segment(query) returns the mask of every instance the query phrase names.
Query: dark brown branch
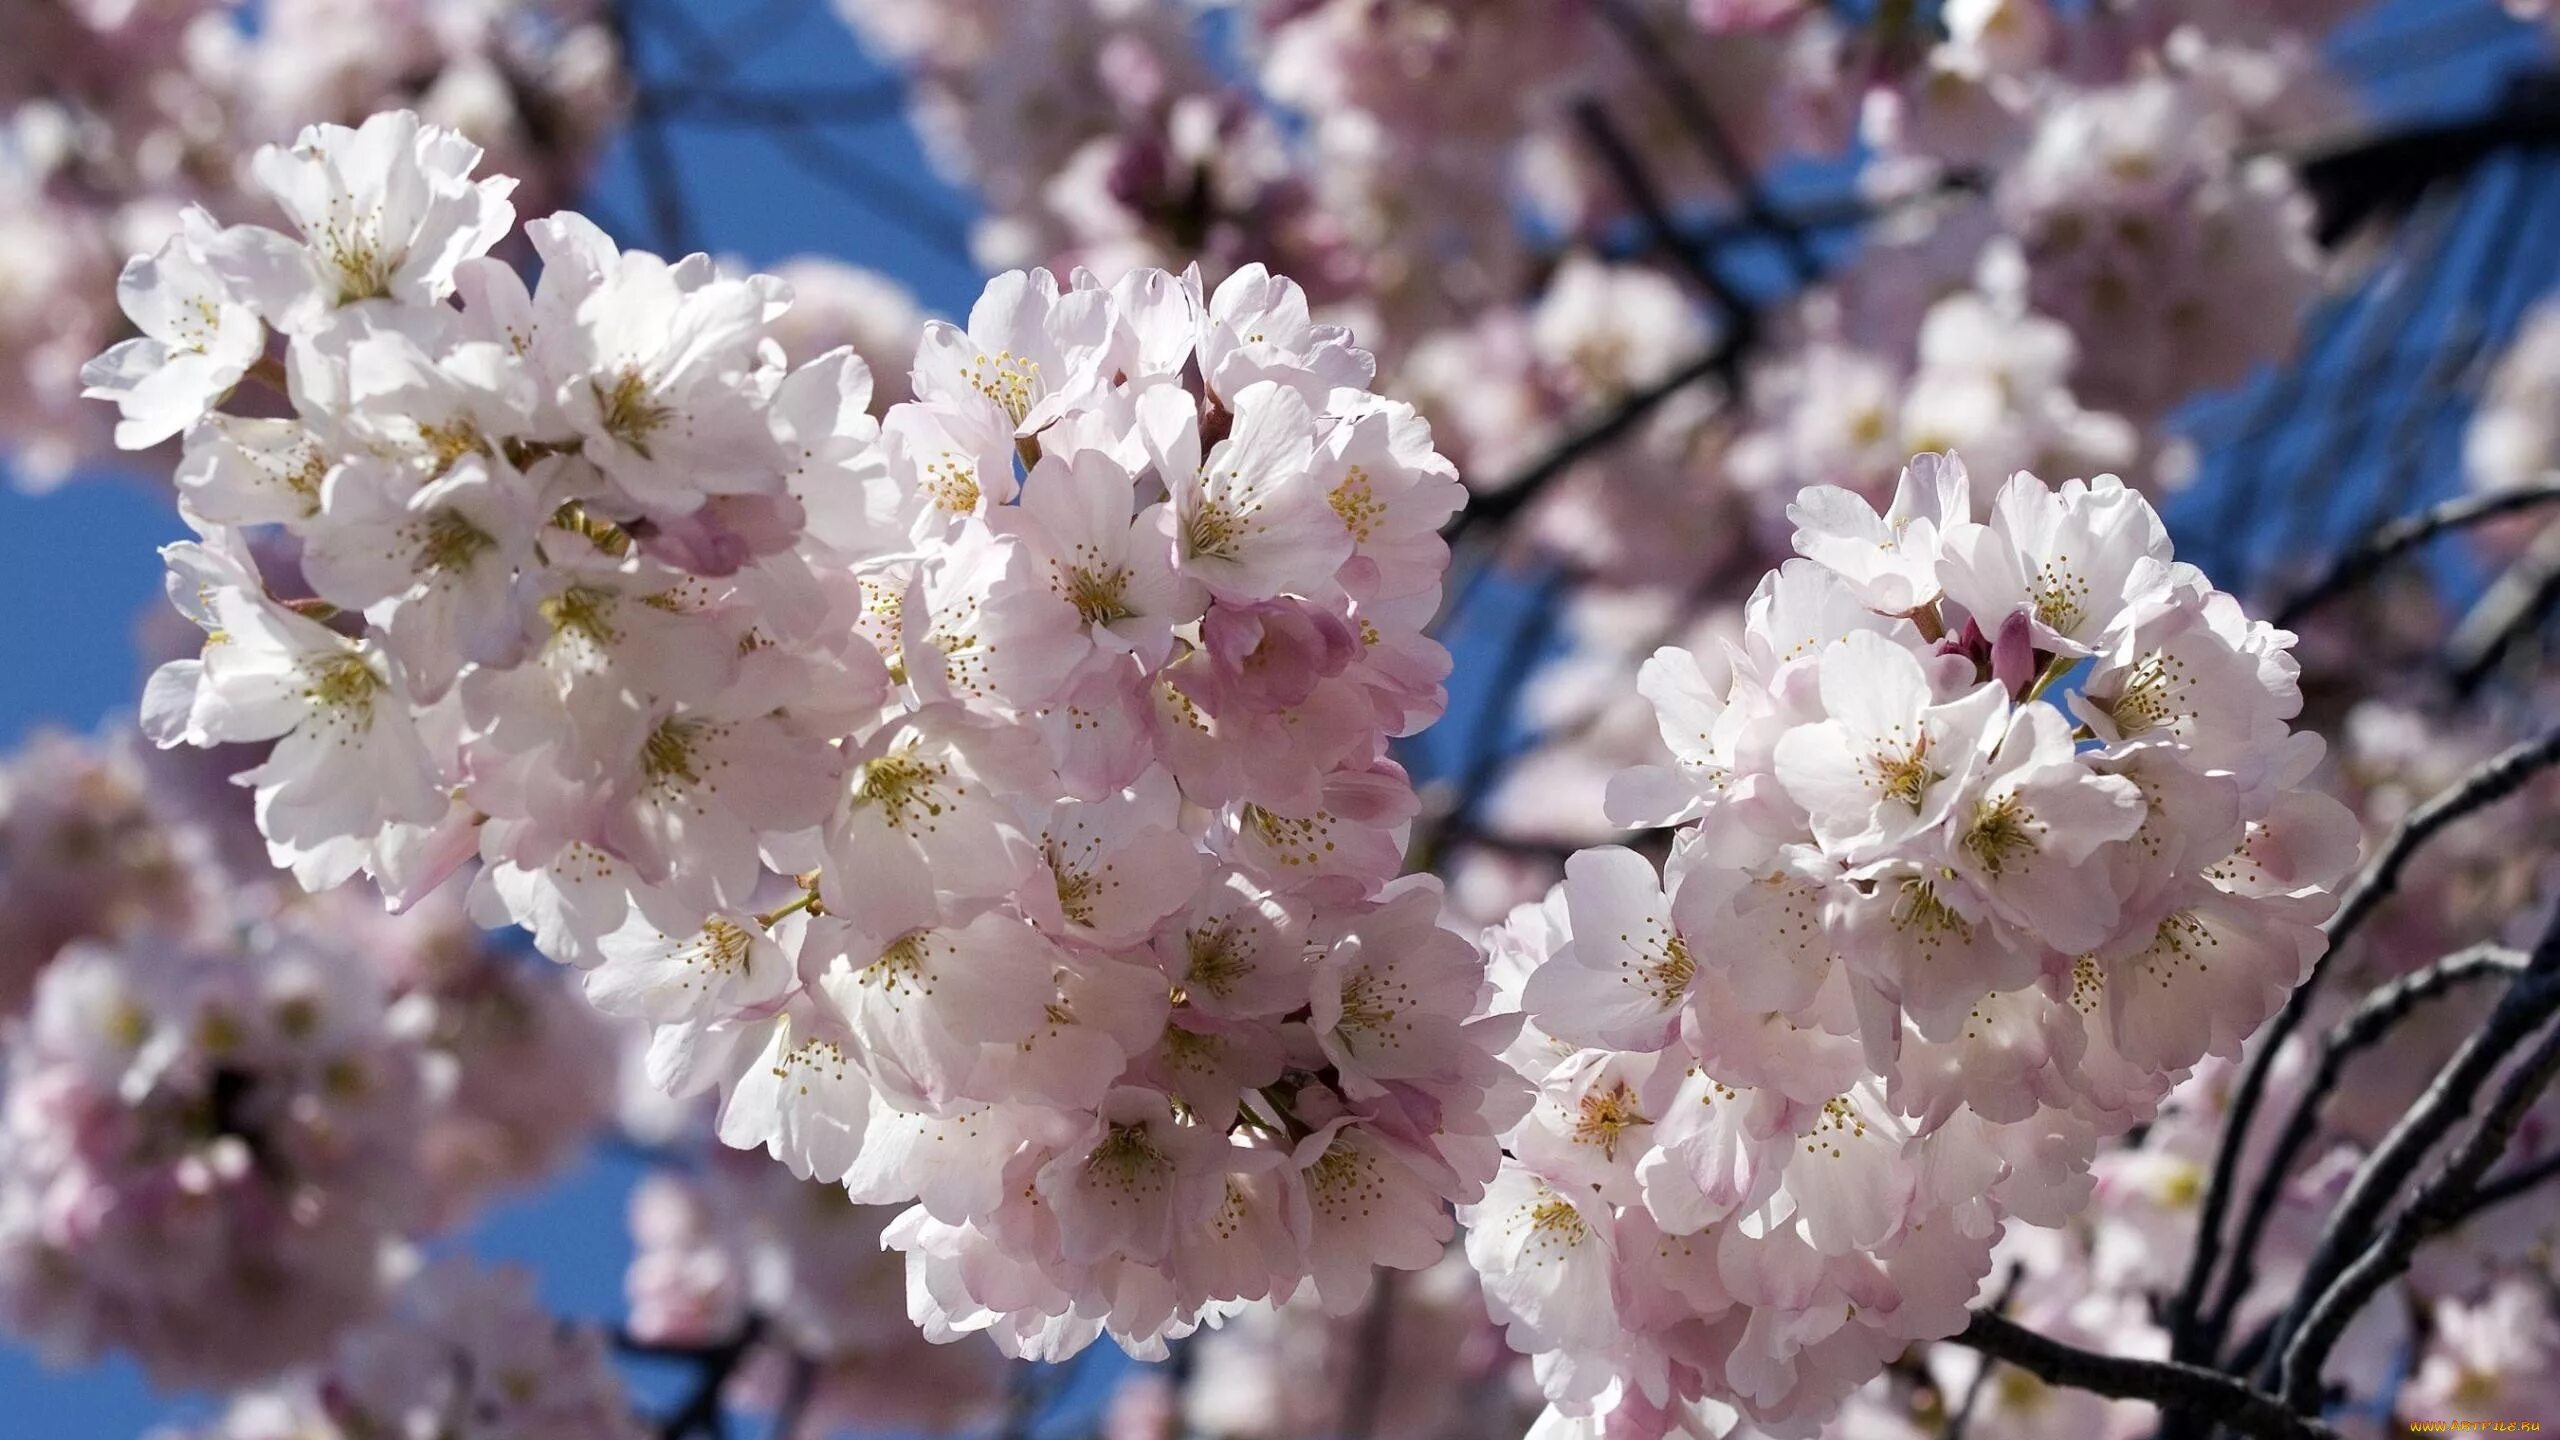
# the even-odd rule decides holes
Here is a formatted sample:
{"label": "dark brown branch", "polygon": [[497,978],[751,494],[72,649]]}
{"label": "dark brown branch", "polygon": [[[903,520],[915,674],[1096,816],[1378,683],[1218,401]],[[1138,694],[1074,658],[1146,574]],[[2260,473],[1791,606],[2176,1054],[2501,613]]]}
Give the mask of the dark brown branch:
{"label": "dark brown branch", "polygon": [[[2560,916],[2556,916],[2519,978],[2507,990],[2489,1016],[2360,1165],[2315,1244],[2294,1299],[2273,1331],[2258,1373],[2269,1384],[2281,1379],[2284,1394],[2297,1395],[2316,1387],[2319,1365],[2346,1319],[2337,1310],[2347,1300],[2333,1294],[2350,1265],[2356,1265],[2395,1195],[2421,1162],[2467,1114],[2481,1087],[2511,1058],[2516,1047],[2549,1017],[2560,994]],[[2492,1151],[2462,1183],[2465,1193],[2496,1155]],[[2333,1329],[2316,1334],[2309,1328],[2314,1318]]]}
{"label": "dark brown branch", "polygon": [[[1972,1376],[1957,1407],[1949,1416],[1941,1432],[1940,1440],[1962,1440],[1989,1384],[1990,1377],[1999,1362],[1986,1354]],[[1993,1317],[2004,1317],[2008,1306],[2024,1274],[2023,1267],[2011,1267],[1986,1312]]]}
{"label": "dark brown branch", "polygon": [[1692,82],[1674,63],[1671,50],[1654,36],[1643,18],[1624,0],[1603,0],[1600,9],[1631,57],[1663,97],[1686,132],[1734,194],[1738,205],[1752,227],[1778,241],[1799,284],[1810,286],[1820,278],[1824,269],[1801,228],[1772,206],[1752,165]]}
{"label": "dark brown branch", "polygon": [[[2198,1353],[2207,1357],[2216,1354],[2235,1310],[2254,1280],[2255,1251],[2295,1161],[2316,1131],[2319,1106],[2336,1087],[2348,1060],[2377,1044],[2397,1023],[2423,1002],[2484,979],[2513,975],[2522,969],[2526,956],[2506,947],[2483,945],[2456,953],[2371,991],[2324,1038],[2313,1077],[2298,1096],[2267,1160],[2263,1164],[2230,1246],[2231,1264],[2212,1306],[2202,1317]],[[2197,1295],[2179,1296],[2180,1313],[2194,1315]],[[2191,1273],[2191,1283],[2205,1277]]]}
{"label": "dark brown branch", "polygon": [[634,1356],[685,1362],[695,1368],[694,1381],[685,1398],[656,1425],[657,1440],[684,1440],[692,1436],[719,1437],[727,1430],[723,1396],[728,1383],[763,1336],[765,1327],[762,1317],[750,1315],[734,1334],[720,1341],[696,1345],[649,1341],[618,1330],[611,1338],[615,1349]]}
{"label": "dark brown branch", "polygon": [[2560,1151],[2485,1180],[2470,1198],[2457,1222],[2465,1221],[2488,1209],[2524,1195],[2560,1176]]}
{"label": "dark brown branch", "polygon": [[2316,1420],[2289,1410],[2272,1397],[2214,1369],[2180,1362],[2144,1360],[2102,1354],[2066,1344],[1992,1314],[1976,1311],[1965,1331],[1952,1339],[1993,1359],[2016,1365],[2050,1384],[2079,1388],[2114,1398],[2136,1400],[2212,1414],[2219,1423],[2248,1435],[2283,1440],[2335,1440],[2336,1432]]}
{"label": "dark brown branch", "polygon": [[[2560,917],[2556,917],[2524,973],[2508,990],[2487,1022],[2368,1160],[2323,1236],[2295,1302],[2296,1324],[2278,1327],[2277,1338],[2290,1337],[2276,1366],[2283,1394],[2299,1407],[2317,1403],[2322,1368],[2339,1337],[2371,1298],[2406,1269],[2419,1244],[2461,1222],[2482,1178],[2502,1155],[2523,1119],[2560,1071],[2560,1026],[2545,1026],[2560,1009]],[[2477,1093],[2537,1028],[2544,1033],[2524,1059],[2510,1070],[2482,1119],[2405,1206],[2368,1244],[2364,1239],[2378,1210],[2364,1202],[2368,1175],[2385,1197],[2469,1110]],[[2362,1245],[2352,1262],[2343,1259],[2349,1249]]]}
{"label": "dark brown branch", "polygon": [[1653,249],[1673,263],[1715,303],[1729,326],[1749,325],[1756,311],[1753,303],[1698,254],[1669,211],[1669,207],[1631,143],[1618,131],[1596,99],[1586,98],[1575,103],[1572,113],[1585,139],[1644,226],[1651,239]]}
{"label": "dark brown branch", "polygon": [[2560,521],[2544,528],[2529,547],[2499,576],[2455,629],[2447,644],[2456,692],[2467,695],[2487,677],[2514,643],[2538,625],[2560,599]]}
{"label": "dark brown branch", "polygon": [[2459,498],[2389,522],[2373,530],[2362,542],[2342,554],[2320,578],[2278,607],[2273,623],[2291,629],[2301,617],[2350,589],[2398,557],[2440,535],[2560,501],[2560,478],[2520,488]]}
{"label": "dark brown branch", "polygon": [[1443,532],[1453,541],[1468,532],[1505,521],[1527,506],[1553,480],[1579,462],[1629,434],[1667,400],[1703,380],[1721,375],[1730,377],[1738,365],[1740,346],[1730,336],[1661,378],[1625,396],[1607,410],[1578,425],[1536,459],[1501,484],[1473,497]]}
{"label": "dark brown branch", "polygon": [[2515,148],[2546,148],[2560,144],[2560,75],[2534,73],[2512,79],[2497,104],[2483,114],[2466,120],[2400,129],[2335,145],[2298,158],[2295,168],[2318,209],[2315,237],[2323,247],[2332,247],[2375,217],[2405,212],[2436,187],[2470,173],[2491,157]]}

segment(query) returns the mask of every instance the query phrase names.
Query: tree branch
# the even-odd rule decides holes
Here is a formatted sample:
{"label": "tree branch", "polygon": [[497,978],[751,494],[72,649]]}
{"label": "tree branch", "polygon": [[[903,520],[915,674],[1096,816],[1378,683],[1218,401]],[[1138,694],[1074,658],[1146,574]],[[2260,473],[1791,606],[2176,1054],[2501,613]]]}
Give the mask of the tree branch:
{"label": "tree branch", "polygon": [[613,1347],[627,1354],[649,1358],[682,1361],[695,1367],[694,1385],[683,1400],[656,1425],[657,1440],[684,1440],[691,1436],[720,1437],[726,1433],[726,1418],[722,1400],[726,1385],[765,1333],[764,1318],[751,1314],[729,1338],[708,1344],[692,1345],[649,1341],[618,1329],[612,1336]]}
{"label": "tree branch", "polygon": [[1802,230],[1771,206],[1754,168],[1690,80],[1671,59],[1671,51],[1651,33],[1650,27],[1625,0],[1603,0],[1599,11],[1617,32],[1625,49],[1668,104],[1690,138],[1735,194],[1736,202],[1753,227],[1777,241],[1800,285],[1810,286],[1820,278],[1824,269]]}
{"label": "tree branch", "polygon": [[[2469,1112],[2473,1097],[2560,1002],[2560,915],[2556,915],[2524,968],[2480,1027],[2455,1054],[2425,1092],[2364,1159],[2317,1240],[2294,1299],[2272,1332],[2259,1373],[2266,1382],[2281,1380],[2283,1393],[2297,1396],[2316,1388],[2319,1365],[2353,1311],[2339,1308],[2363,1297],[2345,1288],[2341,1280],[2400,1187],[2420,1163]],[[2465,1192],[2496,1156],[2493,1148],[2466,1177],[2449,1168],[2428,1185],[2433,1195],[2453,1172]]]}
{"label": "tree branch", "polygon": [[1669,212],[1668,206],[1631,144],[1620,134],[1596,99],[1587,97],[1574,103],[1572,113],[1588,144],[1647,229],[1653,248],[1678,266],[1719,307],[1729,325],[1748,325],[1755,310],[1754,304],[1696,252]]}
{"label": "tree branch", "polygon": [[2560,501],[2560,479],[2548,479],[2535,485],[2452,500],[2384,524],[2339,557],[2321,577],[2276,608],[2274,624],[2290,629],[2305,615],[2342,594],[2401,555],[2442,534]]}
{"label": "tree branch", "polygon": [[2560,521],[2545,527],[2528,548],[2494,582],[2455,629],[2447,643],[2456,693],[2466,695],[2482,682],[2516,640],[2533,628],[2560,598]]}
{"label": "tree branch", "polygon": [[[2504,1081],[2483,1118],[2412,1199],[2307,1308],[2277,1364],[2283,1394],[2300,1407],[2317,1403],[2322,1368],[2339,1337],[2373,1296],[2404,1271],[2422,1241],[2451,1228],[2464,1218],[2480,1180],[2504,1152],[2520,1123],[2560,1071],[2560,1026],[2551,1026]],[[2560,918],[2556,918],[2525,974],[2512,985],[2483,1029],[2449,1067],[2410,1118],[2424,1118],[2424,1130],[2402,1145],[2399,1126],[2367,1164],[2395,1184],[2408,1166],[2384,1172],[2383,1163],[2404,1157],[2412,1164],[2469,1111],[2473,1095],[2509,1059],[2514,1046],[2560,1011]],[[2358,1233],[2344,1228],[2344,1203],[2333,1234],[2324,1234],[2315,1263]],[[2322,1270],[2315,1267],[2295,1301],[2298,1310]],[[2359,1199],[2364,1171],[2348,1199]]]}
{"label": "tree branch", "polygon": [[2052,1384],[2083,1389],[2109,1397],[2205,1411],[2225,1425],[2249,1435],[2284,1440],[2336,1440],[2336,1431],[2314,1419],[2295,1413],[2270,1396],[2214,1369],[2175,1361],[2154,1361],[2100,1354],[2063,1343],[1989,1313],[1975,1312],[1966,1329],[1952,1339],[1993,1359],[2013,1364]]}
{"label": "tree branch", "polygon": [[1476,496],[1451,521],[1443,534],[1453,542],[1473,530],[1506,521],[1536,498],[1551,481],[1588,456],[1627,435],[1665,401],[1702,380],[1719,375],[1730,376],[1739,363],[1740,345],[1732,334],[1659,379],[1621,398],[1613,407],[1574,428],[1541,455],[1504,482]]}
{"label": "tree branch", "polygon": [[[2271,1153],[2263,1165],[2230,1246],[2231,1263],[2212,1305],[2203,1315],[2194,1349],[2203,1358],[2216,1355],[2235,1309],[2255,1278],[2256,1247],[2275,1208],[2295,1160],[2316,1131],[2320,1102],[2334,1090],[2348,1060],[2379,1042],[2392,1027],[2423,1002],[2484,978],[2516,975],[2527,961],[2522,953],[2506,947],[2483,945],[2458,952],[2373,990],[2324,1037],[2314,1076],[2297,1098]],[[2200,1293],[2181,1293],[2172,1312],[2195,1319]],[[2209,1276],[2191,1268],[2186,1283],[2200,1287]]]}

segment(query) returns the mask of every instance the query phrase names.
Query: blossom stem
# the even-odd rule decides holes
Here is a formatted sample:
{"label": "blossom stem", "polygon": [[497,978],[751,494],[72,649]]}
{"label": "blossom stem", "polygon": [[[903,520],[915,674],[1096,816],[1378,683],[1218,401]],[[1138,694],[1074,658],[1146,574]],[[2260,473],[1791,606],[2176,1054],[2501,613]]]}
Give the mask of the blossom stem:
{"label": "blossom stem", "polygon": [[2080,657],[2058,654],[2051,657],[2028,687],[2021,699],[2022,703],[2034,701],[2042,697],[2047,690],[2067,675],[2077,664]]}
{"label": "blossom stem", "polygon": [[2292,1411],[2273,1397],[2208,1367],[2173,1361],[2153,1361],[2103,1354],[2068,1345],[1989,1312],[1975,1312],[1968,1326],[1953,1341],[2021,1368],[2051,1384],[2070,1386],[2110,1397],[2208,1411],[2222,1424],[2248,1435],[2287,1440],[2335,1440],[2336,1432],[2318,1420]]}
{"label": "blossom stem", "polygon": [[769,930],[781,920],[795,913],[805,912],[815,915],[825,914],[816,890],[811,888],[794,900],[756,917],[760,927]]}

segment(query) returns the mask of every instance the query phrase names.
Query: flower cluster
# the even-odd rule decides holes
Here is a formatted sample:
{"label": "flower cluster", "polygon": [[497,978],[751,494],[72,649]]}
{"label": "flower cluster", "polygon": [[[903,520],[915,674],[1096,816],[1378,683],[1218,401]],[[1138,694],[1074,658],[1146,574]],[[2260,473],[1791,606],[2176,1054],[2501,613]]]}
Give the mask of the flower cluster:
{"label": "flower cluster", "polygon": [[9,53],[0,57],[0,249],[13,280],[0,293],[0,451],[20,483],[41,486],[114,455],[103,412],[79,400],[81,362],[130,331],[117,316],[118,262],[133,249],[153,249],[179,229],[182,209],[198,204],[229,220],[258,209],[258,187],[240,162],[261,144],[286,140],[313,119],[358,118],[383,105],[407,104],[493,149],[540,194],[557,200],[577,191],[619,119],[626,79],[608,18],[589,0],[466,0],[424,7],[398,0],[272,0],[249,11],[214,0],[150,0],[135,4],[47,4],[12,15]]}
{"label": "flower cluster", "polygon": [[381,1260],[414,1238],[462,1219],[493,1192],[548,1176],[593,1134],[611,1105],[611,1037],[553,969],[495,951],[453,904],[429,904],[394,922],[355,890],[297,896],[256,856],[253,871],[229,863],[221,835],[248,822],[243,791],[191,797],[183,769],[122,737],[107,745],[47,734],[0,772],[0,928],[5,934],[7,1088],[0,1128],[0,1326],[59,1357],[124,1348],[163,1381],[243,1380],[313,1357],[376,1301]]}
{"label": "flower cluster", "polygon": [[1540,1082],[1538,1105],[1505,1139],[1511,1160],[1469,1217],[1471,1258],[1558,1410],[1621,1434],[1692,1433],[1729,1405],[1776,1435],[1806,1434],[1908,1344],[1957,1332],[2008,1220],[2058,1225],[2085,1204],[2095,1143],[2149,1120],[2169,1088],[2207,1056],[2233,1057],[2319,954],[2329,888],[2355,857],[2354,822],[2336,802],[2299,787],[2323,747],[2286,723],[2300,706],[2286,634],[2256,622],[2172,552],[2152,507],[2111,477],[2055,487],[2021,472],[1976,520],[1959,462],[1920,456],[1881,515],[1847,490],[1808,490],[1792,509],[1798,553],[1754,593],[1743,634],[1716,659],[1665,649],[1641,677],[1674,763],[1628,771],[1611,790],[1613,820],[1677,828],[1663,869],[1626,848],[1577,853],[1558,892],[1489,935],[1505,997],[1528,1017],[1511,1057]]}
{"label": "flower cluster", "polygon": [[2464,457],[2468,480],[2474,488],[2489,491],[2517,489],[2550,479],[2560,466],[2560,423],[2552,419],[2560,401],[2560,302],[2545,301],[2528,310],[2488,379],[2465,439]]}
{"label": "flower cluster", "polygon": [[[990,1329],[1007,1350],[1057,1356],[1107,1330],[1140,1351],[1228,1306],[1313,1286],[1329,1307],[1357,1304],[1374,1264],[1430,1264],[1524,1099],[1495,1057],[1513,1022],[1469,1019],[1483,983],[1472,947],[1440,927],[1437,883],[1393,880],[1417,797],[1385,746],[1437,716],[1448,656],[1429,639],[1460,482],[1413,411],[1367,392],[1372,365],[1286,281],[1249,267],[1205,295],[1195,277],[1137,271],[1112,287],[1018,271],[994,281],[964,326],[927,326],[907,401],[872,419],[868,369],[846,348],[789,366],[771,332],[792,298],[781,281],[623,250],[571,213],[526,227],[544,266],[535,288],[485,254],[509,229],[508,181],[473,178],[475,149],[402,113],[259,157],[294,233],[201,219],[127,276],[143,334],[93,366],[93,392],[121,404],[136,443],[184,429],[181,500],[204,539],[169,548],[173,600],[207,632],[201,656],[164,666],[145,694],[145,729],[162,744],[268,743],[248,783],[272,857],[316,889],[364,872],[406,906],[476,858],[475,914],[528,927],[545,954],[580,967],[597,1007],[656,1026],[652,1073],[672,1091],[721,1090],[720,1134],[873,1203],[918,1202],[887,1234],[910,1258],[914,1315],[936,1336]],[[275,595],[244,541],[242,526],[281,526],[313,595]],[[293,413],[258,419],[216,409],[244,376],[272,373]]]}
{"label": "flower cluster", "polygon": [[411,1259],[385,1313],[346,1334],[325,1363],[235,1397],[219,1418],[199,1428],[155,1430],[151,1440],[361,1440],[387,1436],[435,1436],[442,1440],[642,1440],[645,1435],[610,1361],[604,1336],[591,1326],[564,1326],[536,1303],[530,1276],[515,1271],[483,1271],[456,1260],[421,1266]]}
{"label": "flower cluster", "polygon": [[0,1150],[0,1323],[54,1359],[87,1359],[110,1347],[131,1352],[161,1384],[195,1384],[256,1378],[318,1352],[377,1301],[383,1253],[418,1221],[423,1188],[411,1135],[429,1104],[422,1048],[389,1029],[387,996],[359,959],[306,936],[273,935],[231,953],[170,940],[74,944],[44,970],[28,1016],[10,1048]]}
{"label": "flower cluster", "polygon": [[799,1415],[811,1434],[847,1429],[917,1435],[978,1434],[1002,1407],[1006,1390],[1005,1364],[991,1347],[929,1345],[904,1316],[905,1265],[882,1245],[882,1231],[897,1212],[887,1207],[856,1205],[836,1186],[801,1180],[758,1154],[715,1150],[693,1169],[653,1171],[633,1194],[630,1223],[635,1252],[626,1280],[629,1334],[648,1346],[715,1346],[730,1342],[754,1322],[759,1339],[727,1386],[729,1403],[770,1412],[793,1393],[793,1366],[809,1367]]}

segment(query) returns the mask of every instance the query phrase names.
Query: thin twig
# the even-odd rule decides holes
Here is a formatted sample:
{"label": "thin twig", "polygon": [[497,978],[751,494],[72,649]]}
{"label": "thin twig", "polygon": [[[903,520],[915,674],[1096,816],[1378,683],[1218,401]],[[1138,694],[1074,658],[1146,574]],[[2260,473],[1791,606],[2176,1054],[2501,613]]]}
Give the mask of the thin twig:
{"label": "thin twig", "polygon": [[[2348,1060],[2376,1044],[2418,1005],[2478,980],[2515,974],[2525,965],[2525,954],[2505,946],[2481,945],[2452,954],[2423,969],[2402,976],[2366,995],[2324,1038],[2313,1078],[2300,1092],[2268,1158],[2263,1164],[2230,1246],[2230,1268],[2201,1322],[2200,1355],[2215,1355],[2237,1306],[2253,1282],[2257,1244],[2276,1206],[2294,1162],[2317,1129],[2318,1110],[2323,1099],[2334,1090]],[[2181,1296],[2184,1313],[2193,1314],[2196,1296]]]}
{"label": "thin twig", "polygon": [[673,1344],[647,1340],[619,1330],[610,1337],[615,1348],[625,1353],[649,1358],[683,1361],[695,1367],[694,1383],[685,1398],[656,1425],[657,1440],[683,1440],[690,1436],[720,1437],[726,1432],[726,1416],[722,1401],[727,1384],[764,1334],[763,1317],[750,1315],[729,1338],[705,1344]]}
{"label": "thin twig", "polygon": [[[1999,1362],[1986,1354],[1976,1368],[1957,1407],[1947,1420],[1941,1432],[1941,1440],[1962,1440],[1978,1407],[1993,1370]],[[1986,1313],[2003,1317],[2024,1272],[2022,1267],[2011,1267]]]}
{"label": "thin twig", "polygon": [[1625,0],[1603,0],[1599,10],[1616,31],[1624,48],[1669,105],[1682,127],[1734,194],[1739,207],[1755,228],[1777,241],[1800,285],[1811,286],[1824,271],[1804,232],[1773,207],[1759,181],[1757,169],[1732,138],[1688,76],[1678,68],[1669,49]]}
{"label": "thin twig", "polygon": [[2342,594],[2405,553],[2438,536],[2526,510],[2560,502],[2560,479],[2550,479],[2524,487],[2455,499],[2391,521],[2373,530],[2364,541],[2342,554],[2320,578],[2283,603],[2276,611],[2274,624],[2290,629],[2306,614]]}
{"label": "thin twig", "polygon": [[2308,1328],[2314,1320],[2344,1328],[2331,1292],[2365,1249],[2385,1210],[2419,1164],[2469,1112],[2472,1099],[2526,1037],[2547,1018],[2560,991],[2560,914],[2553,923],[2536,947],[2526,969],[2418,1099],[2364,1158],[2316,1241],[2293,1300],[2272,1332],[2259,1372],[2266,1383],[2282,1382],[2282,1393],[2295,1396],[2316,1385],[2316,1373],[2335,1333],[2316,1335]]}
{"label": "thin twig", "polygon": [[616,44],[633,79],[630,134],[634,161],[649,214],[653,246],[669,255],[690,254],[693,227],[682,183],[657,101],[643,77],[638,33],[639,0],[615,0],[607,9]]}
{"label": "thin twig", "polygon": [[1671,214],[1668,206],[1632,144],[1621,134],[1596,99],[1586,97],[1573,105],[1573,115],[1586,140],[1651,236],[1652,247],[1689,277],[1717,305],[1729,325],[1748,324],[1755,311],[1754,303],[1698,253]]}
{"label": "thin twig", "polygon": [[[2489,1019],[2369,1160],[2324,1235],[2295,1302],[2299,1322],[2276,1332],[2288,1337],[2276,1366],[2284,1396],[2305,1409],[2318,1401],[2321,1370],[2338,1339],[2369,1300],[2404,1270],[2422,1241],[2459,1223],[2481,1179],[2501,1156],[2526,1115],[2560,1071],[2560,1026],[2543,1027],[2560,1008],[2560,915],[2556,917],[2524,974],[2510,987]],[[2382,1175],[2390,1188],[2468,1112],[2475,1094],[2537,1027],[2544,1033],[2526,1057],[2509,1072],[2482,1119],[2405,1206],[2350,1262],[2340,1264],[2347,1247],[2362,1240],[2372,1216],[2346,1213],[2362,1197],[2367,1173]]]}
{"label": "thin twig", "polygon": [[2545,527],[2525,552],[2500,575],[2455,629],[2447,644],[2456,692],[2467,696],[2494,669],[2509,647],[2541,621],[2560,597],[2560,521]]}
{"label": "thin twig", "polygon": [[1471,499],[1443,532],[1452,541],[1471,531],[1504,521],[1527,506],[1546,486],[1577,463],[1627,435],[1665,401],[1703,380],[1735,371],[1741,348],[1730,336],[1655,381],[1624,396],[1607,411],[1577,426],[1510,478]]}
{"label": "thin twig", "polygon": [[2458,1223],[2505,1202],[2522,1196],[2560,1176],[2560,1151],[2486,1180],[2480,1184],[2462,1211]]}
{"label": "thin twig", "polygon": [[2291,1411],[2270,1396],[2214,1369],[2180,1362],[2146,1360],[2102,1354],[2063,1343],[1993,1314],[1976,1311],[1966,1329],[1952,1339],[1990,1358],[2013,1364],[2052,1384],[2088,1390],[2104,1396],[2205,1411],[2225,1425],[2249,1435],[2286,1440],[2335,1440],[2336,1432],[2315,1419]]}

